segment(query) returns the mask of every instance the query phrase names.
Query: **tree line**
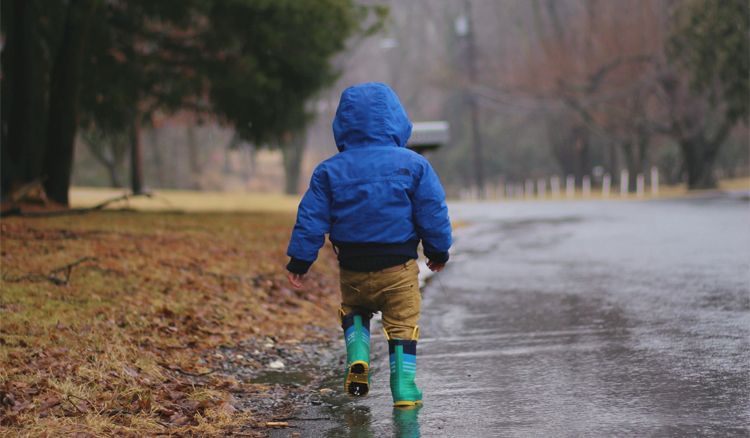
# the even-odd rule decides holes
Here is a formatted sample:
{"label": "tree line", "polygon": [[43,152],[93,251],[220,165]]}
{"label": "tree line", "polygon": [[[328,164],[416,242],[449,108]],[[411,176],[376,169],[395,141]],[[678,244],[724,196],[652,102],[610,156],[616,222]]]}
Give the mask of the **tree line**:
{"label": "tree line", "polygon": [[[734,125],[747,118],[749,92],[748,45],[750,6],[743,0],[720,1],[685,1],[677,4],[644,2],[629,11],[621,4],[601,4],[587,16],[564,28],[559,25],[560,15],[551,2],[537,3],[536,20],[552,29],[544,38],[538,67],[547,73],[544,90],[561,104],[562,110],[557,114],[572,119],[566,145],[554,140],[561,137],[559,128],[552,128],[550,139],[561,159],[572,158],[573,169],[585,169],[590,138],[597,135],[605,138],[613,148],[620,150],[630,174],[645,173],[648,152],[656,136],[666,136],[679,146],[688,188],[713,188],[716,184],[712,170],[720,149]],[[591,38],[584,41],[572,34],[584,30]],[[618,155],[611,151],[609,158],[614,161]],[[564,154],[566,149],[573,149],[573,153]],[[606,24],[618,22],[619,26]]]}
{"label": "tree line", "polygon": [[189,110],[197,123],[210,118],[233,127],[241,141],[282,146],[294,142],[312,117],[306,102],[338,76],[330,60],[355,35],[365,36],[377,31],[387,11],[380,7],[363,7],[350,0],[297,1],[293,0],[192,0],[170,1],[130,0],[80,0],[65,2],[49,0],[3,0],[2,5],[2,109],[0,122],[2,157],[2,192],[5,197],[18,185],[41,180],[48,199],[67,206],[76,135],[83,129],[83,141],[96,144],[102,156],[130,152],[133,192],[143,191],[141,128],[150,124],[156,115]]}
{"label": "tree line", "polygon": [[[595,168],[617,177],[624,168],[632,175],[647,173],[650,166],[659,164],[669,182],[684,181],[692,189],[716,187],[715,164],[737,126],[747,127],[750,96],[750,4],[743,0],[634,0],[625,2],[586,0],[531,0],[527,2],[464,2],[472,8],[452,12],[461,19],[471,13],[476,35],[478,74],[472,79],[467,57],[470,38],[458,36],[449,28],[454,46],[444,80],[454,89],[446,107],[456,144],[436,155],[437,166],[448,178],[479,187],[482,173],[490,181],[518,181],[555,174],[574,175],[578,183]],[[475,161],[468,101],[480,105],[482,159]],[[744,149],[736,153],[747,163],[747,140],[743,139]]]}

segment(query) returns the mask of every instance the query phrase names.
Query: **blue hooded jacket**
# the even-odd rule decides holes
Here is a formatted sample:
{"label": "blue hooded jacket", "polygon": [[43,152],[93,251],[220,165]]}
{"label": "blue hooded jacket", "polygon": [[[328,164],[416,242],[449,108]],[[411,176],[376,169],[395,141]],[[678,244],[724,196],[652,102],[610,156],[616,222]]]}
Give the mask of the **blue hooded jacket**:
{"label": "blue hooded jacket", "polygon": [[287,252],[292,259],[287,269],[296,273],[305,273],[315,260],[327,234],[339,253],[339,258],[377,256],[400,256],[417,257],[416,248],[421,239],[426,257],[438,263],[447,261],[451,241],[451,228],[443,189],[436,174],[427,160],[405,146],[411,134],[412,125],[396,94],[386,85],[381,83],[366,83],[347,88],[342,94],[333,124],[333,133],[339,153],[319,164],[313,172],[309,188],[300,202],[296,221]]}

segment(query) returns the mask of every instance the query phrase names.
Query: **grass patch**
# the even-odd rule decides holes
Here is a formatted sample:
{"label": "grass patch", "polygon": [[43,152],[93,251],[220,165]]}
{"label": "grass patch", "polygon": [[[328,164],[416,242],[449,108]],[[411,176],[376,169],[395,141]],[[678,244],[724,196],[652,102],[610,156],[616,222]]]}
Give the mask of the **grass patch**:
{"label": "grass patch", "polygon": [[[187,212],[219,212],[294,213],[298,205],[300,198],[296,196],[270,193],[218,192],[201,192],[181,190],[157,189],[152,198],[140,197],[113,203],[107,208],[130,208],[145,211],[168,211],[178,209]],[[80,187],[73,187],[70,191],[70,197],[71,207],[78,208],[90,207],[129,192],[124,189]]]}
{"label": "grass patch", "polygon": [[[9,218],[0,221],[2,268],[0,291],[0,433],[23,436],[87,434],[98,436],[145,436],[167,433],[190,435],[225,435],[233,432],[254,433],[259,431],[248,427],[263,421],[237,409],[232,395],[254,382],[238,382],[221,373],[222,358],[215,354],[219,346],[231,347],[248,338],[268,336],[280,342],[328,338],[338,303],[335,260],[326,250],[307,281],[308,289],[302,293],[287,288],[284,269],[286,244],[294,218],[290,213],[197,213],[104,211],[85,215],[39,219]],[[69,269],[58,269],[82,260]]]}

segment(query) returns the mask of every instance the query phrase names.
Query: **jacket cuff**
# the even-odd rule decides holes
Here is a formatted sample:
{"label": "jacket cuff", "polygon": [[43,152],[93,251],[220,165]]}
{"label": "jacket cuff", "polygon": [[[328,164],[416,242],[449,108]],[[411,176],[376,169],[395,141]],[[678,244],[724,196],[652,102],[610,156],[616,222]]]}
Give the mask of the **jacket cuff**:
{"label": "jacket cuff", "polygon": [[286,267],[287,270],[293,273],[298,274],[306,274],[313,262],[309,262],[292,257]]}
{"label": "jacket cuff", "polygon": [[443,252],[434,252],[424,251],[424,254],[431,262],[443,264],[449,260],[449,251]]}

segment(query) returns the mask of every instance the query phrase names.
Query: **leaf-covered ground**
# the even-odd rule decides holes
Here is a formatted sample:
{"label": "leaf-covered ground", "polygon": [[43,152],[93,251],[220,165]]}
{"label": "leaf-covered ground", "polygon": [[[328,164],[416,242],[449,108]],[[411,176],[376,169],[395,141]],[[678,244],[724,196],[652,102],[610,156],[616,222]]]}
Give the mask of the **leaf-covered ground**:
{"label": "leaf-covered ground", "polygon": [[[321,258],[309,276],[304,293],[288,289],[285,277],[285,248],[294,217],[288,214],[236,213],[155,213],[107,211],[83,215],[52,218],[4,218],[0,223],[2,259],[0,291],[0,435],[41,436],[79,436],[227,435],[254,436],[262,433],[266,421],[278,418],[277,413],[246,408],[272,391],[268,384],[238,378],[224,371],[227,358],[220,353],[248,343],[285,346],[330,339],[335,330],[338,299],[335,262],[330,251],[321,251]],[[265,368],[264,353],[232,358],[246,368]]]}

